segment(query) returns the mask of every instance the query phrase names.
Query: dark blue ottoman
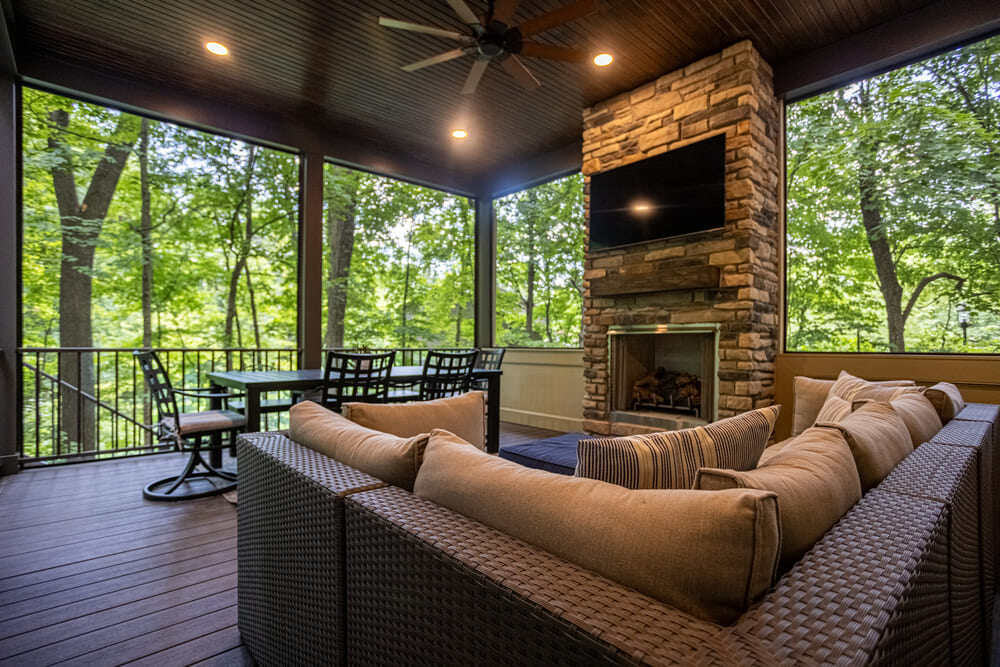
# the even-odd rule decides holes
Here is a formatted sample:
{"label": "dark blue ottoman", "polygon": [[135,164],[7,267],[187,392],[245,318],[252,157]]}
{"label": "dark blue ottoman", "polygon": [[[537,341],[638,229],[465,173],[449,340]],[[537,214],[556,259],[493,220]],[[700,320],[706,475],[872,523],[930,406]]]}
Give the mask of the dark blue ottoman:
{"label": "dark blue ottoman", "polygon": [[567,433],[553,438],[515,445],[501,446],[499,450],[499,456],[525,466],[561,474],[570,475],[574,474],[577,462],[577,444],[580,439],[587,439],[593,437],[585,433]]}

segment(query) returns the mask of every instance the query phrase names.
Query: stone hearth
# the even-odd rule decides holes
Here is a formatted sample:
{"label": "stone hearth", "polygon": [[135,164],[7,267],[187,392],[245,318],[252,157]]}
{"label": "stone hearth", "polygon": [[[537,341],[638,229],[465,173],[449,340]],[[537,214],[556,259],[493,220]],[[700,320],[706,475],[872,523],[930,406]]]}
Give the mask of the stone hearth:
{"label": "stone hearth", "polygon": [[[620,327],[710,324],[718,327],[718,371],[714,417],[724,417],[772,403],[779,313],[779,105],[773,94],[771,68],[747,40],[631,91],[591,107],[584,112],[583,172],[586,177],[589,208],[589,176],[723,133],[726,138],[726,221],[725,228],[628,247],[587,253],[584,266],[584,360],[585,368],[584,427],[592,432],[623,434],[659,430],[665,426],[621,415],[612,401],[609,361],[609,329]],[[628,290],[630,275],[638,276],[659,272],[696,277],[689,283],[674,280],[676,288],[665,291]],[[681,419],[674,427],[690,425]]]}

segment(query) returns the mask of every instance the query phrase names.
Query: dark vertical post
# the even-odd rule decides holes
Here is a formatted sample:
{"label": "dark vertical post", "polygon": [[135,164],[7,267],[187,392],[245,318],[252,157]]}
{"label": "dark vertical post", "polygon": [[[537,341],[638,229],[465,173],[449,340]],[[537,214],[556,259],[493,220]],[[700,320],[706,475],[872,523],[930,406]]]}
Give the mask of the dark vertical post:
{"label": "dark vertical post", "polygon": [[475,200],[475,346],[480,347],[493,346],[495,331],[495,289],[496,245],[496,221],[492,196],[482,195]]}
{"label": "dark vertical post", "polygon": [[[18,225],[18,189],[17,166],[19,162],[16,122],[17,89],[12,74],[0,67],[0,475],[17,472],[17,453],[19,433],[19,419],[18,381],[19,365],[16,350],[19,342],[18,273],[19,234]],[[5,41],[5,34],[0,36],[0,41]]]}
{"label": "dark vertical post", "polygon": [[300,203],[299,283],[298,290],[299,297],[298,342],[301,352],[301,368],[320,368],[322,355],[322,297],[323,191],[324,155],[317,153],[307,153],[303,156]]}

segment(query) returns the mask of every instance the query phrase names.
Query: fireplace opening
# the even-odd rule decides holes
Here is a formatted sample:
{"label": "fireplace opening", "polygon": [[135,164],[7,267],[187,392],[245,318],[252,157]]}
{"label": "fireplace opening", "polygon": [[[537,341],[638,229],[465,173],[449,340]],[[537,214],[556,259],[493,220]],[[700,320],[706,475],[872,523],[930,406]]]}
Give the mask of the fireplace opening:
{"label": "fireplace opening", "polygon": [[718,328],[715,324],[617,327],[609,328],[609,406],[612,420],[650,426],[659,426],[667,420],[672,425],[690,426],[714,420],[717,414]]}

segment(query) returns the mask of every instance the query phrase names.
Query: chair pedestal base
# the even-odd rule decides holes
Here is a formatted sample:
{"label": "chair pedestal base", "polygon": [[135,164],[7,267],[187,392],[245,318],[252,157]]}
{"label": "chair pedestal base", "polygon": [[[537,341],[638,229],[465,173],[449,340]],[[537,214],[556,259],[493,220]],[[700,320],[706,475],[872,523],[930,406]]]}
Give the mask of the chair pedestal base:
{"label": "chair pedestal base", "polygon": [[[221,494],[237,488],[236,474],[225,470],[214,468],[202,458],[199,449],[194,449],[191,454],[183,471],[180,475],[164,478],[148,484],[142,491],[145,499],[161,501],[176,501],[200,498]],[[193,471],[200,464],[207,470],[197,472]]]}

